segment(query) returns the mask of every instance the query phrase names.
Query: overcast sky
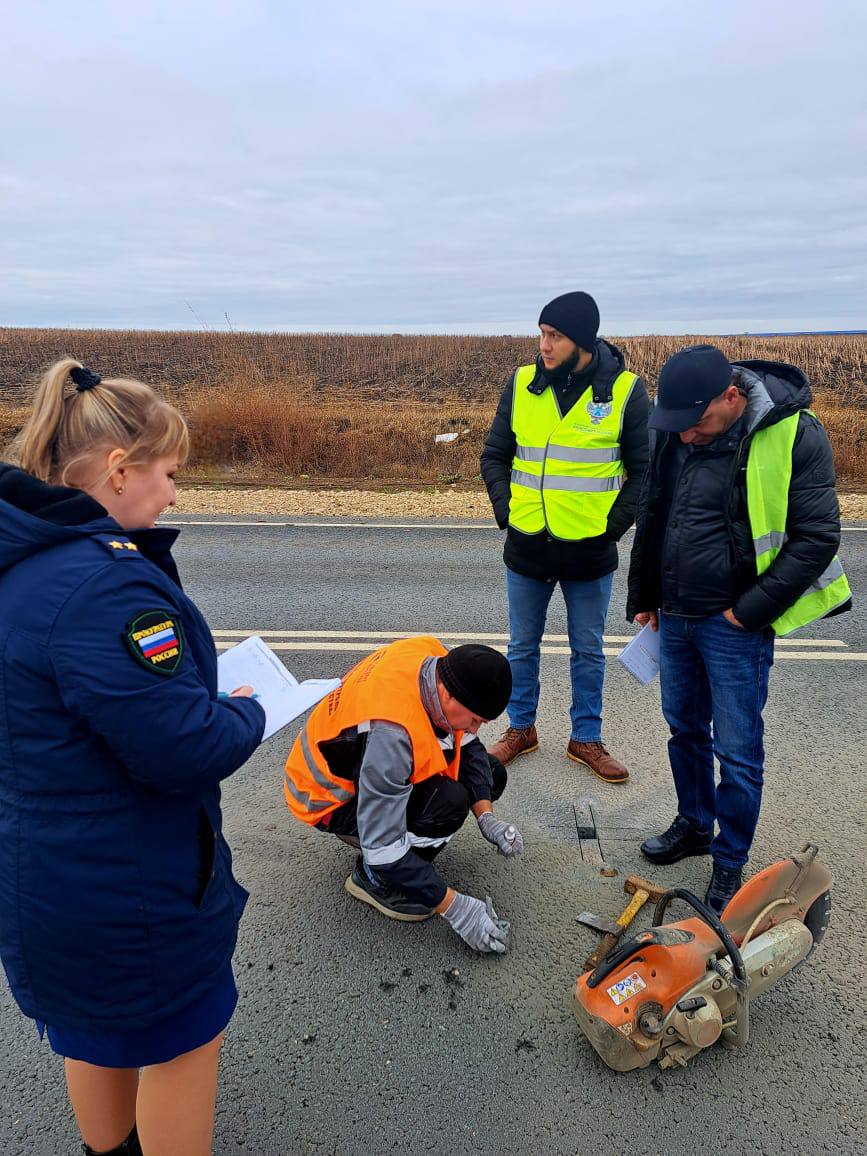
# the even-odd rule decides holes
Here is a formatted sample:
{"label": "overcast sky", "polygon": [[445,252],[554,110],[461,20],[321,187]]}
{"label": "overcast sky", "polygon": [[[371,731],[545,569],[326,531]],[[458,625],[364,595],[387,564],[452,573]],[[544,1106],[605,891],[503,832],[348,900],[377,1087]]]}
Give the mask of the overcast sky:
{"label": "overcast sky", "polygon": [[714,0],[522,0],[306,0],[93,0],[4,4],[0,66],[0,325],[216,328],[256,329],[532,332],[544,301],[565,290],[585,289],[598,298],[605,334],[684,333],[867,327],[867,89],[864,79],[867,7],[862,0]]}

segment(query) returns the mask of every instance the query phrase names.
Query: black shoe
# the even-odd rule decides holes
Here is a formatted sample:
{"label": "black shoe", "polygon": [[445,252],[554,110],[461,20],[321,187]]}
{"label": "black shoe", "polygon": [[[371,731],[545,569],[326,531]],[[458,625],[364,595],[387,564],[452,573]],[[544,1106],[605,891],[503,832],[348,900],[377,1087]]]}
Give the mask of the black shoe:
{"label": "black shoe", "polygon": [[368,876],[361,855],[356,860],[352,873],[345,883],[345,888],[349,894],[375,908],[387,917],[402,921],[423,921],[433,916],[433,910],[410,900],[401,892],[378,880],[374,883]]}
{"label": "black shoe", "polygon": [[136,1125],[134,1123],[131,1133],[122,1143],[109,1150],[101,1149],[98,1152],[83,1142],[82,1149],[84,1156],[143,1156]]}
{"label": "black shoe", "polygon": [[640,846],[640,850],[645,857],[657,864],[672,864],[686,857],[691,856],[708,854],[714,833],[700,831],[678,814],[673,823],[663,834],[644,841]]}
{"label": "black shoe", "polygon": [[742,884],[742,872],[740,868],[733,869],[724,867],[714,861],[711,880],[705,895],[705,904],[720,915]]}

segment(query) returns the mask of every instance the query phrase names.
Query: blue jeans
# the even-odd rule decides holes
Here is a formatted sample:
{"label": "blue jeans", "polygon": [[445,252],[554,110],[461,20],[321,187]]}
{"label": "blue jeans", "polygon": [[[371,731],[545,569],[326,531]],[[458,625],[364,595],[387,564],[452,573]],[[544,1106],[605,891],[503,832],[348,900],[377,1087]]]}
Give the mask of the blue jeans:
{"label": "blue jeans", "polygon": [[[604,676],[603,633],[612,584],[613,573],[588,581],[559,581],[567,609],[567,629],[571,651],[570,670],[572,691],[571,718],[571,738],[580,742],[600,741],[603,680]],[[521,729],[534,725],[540,692],[540,649],[548,608],[556,583],[522,576],[506,568],[510,624],[508,655],[514,684],[507,710],[511,726]]]}
{"label": "blue jeans", "polygon": [[[767,698],[769,672],[773,662],[774,637],[771,631],[746,632],[732,625],[720,614],[702,618],[685,618],[659,613],[662,711],[672,733],[667,747],[678,798],[679,814],[701,831],[713,831],[715,820],[720,828],[710,847],[713,859],[723,867],[738,868],[746,863],[758,820],[762,794],[764,753],[762,712]],[[714,754],[720,764],[720,783],[715,785]]]}

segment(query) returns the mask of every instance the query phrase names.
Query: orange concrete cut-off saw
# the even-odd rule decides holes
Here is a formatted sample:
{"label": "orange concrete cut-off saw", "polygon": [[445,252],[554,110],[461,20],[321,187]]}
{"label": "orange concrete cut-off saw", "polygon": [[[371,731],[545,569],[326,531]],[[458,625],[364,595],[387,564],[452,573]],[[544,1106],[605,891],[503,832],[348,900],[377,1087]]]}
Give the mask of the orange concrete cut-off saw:
{"label": "orange concrete cut-off saw", "polygon": [[[817,858],[817,847],[810,843],[799,854],[776,863],[748,880],[731,899],[720,918],[690,891],[678,887],[665,893],[655,907],[653,927],[614,947],[593,971],[580,975],[573,990],[573,1007],[580,1027],[604,1062],[619,1072],[645,1067],[657,1059],[661,1068],[683,1066],[699,1052],[718,1041],[742,1048],[750,1037],[749,1003],[804,960],[821,940],[829,923],[831,873]],[[697,914],[678,923],[663,924],[666,909],[674,899],[685,901]]]}

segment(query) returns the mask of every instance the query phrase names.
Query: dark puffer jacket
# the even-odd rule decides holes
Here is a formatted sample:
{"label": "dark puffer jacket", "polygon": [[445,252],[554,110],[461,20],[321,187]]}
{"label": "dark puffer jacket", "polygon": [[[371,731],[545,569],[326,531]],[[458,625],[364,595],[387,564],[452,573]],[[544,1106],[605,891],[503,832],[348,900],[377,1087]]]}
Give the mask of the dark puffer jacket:
{"label": "dark puffer jacket", "polygon": [[[746,629],[755,630],[768,626],[796,601],[830,563],[840,543],[839,507],[834,487],[833,455],[826,433],[816,418],[806,412],[811,396],[807,378],[798,368],[781,363],[753,360],[734,364],[735,373],[749,397],[744,415],[733,429],[731,442],[699,449],[685,457],[679,450],[677,435],[651,432],[651,459],[642,492],[628,583],[627,616],[631,621],[637,613],[660,609],[687,616],[712,614],[730,607]],[[770,567],[758,577],[747,509],[746,470],[749,447],[755,433],[799,411],[800,417],[793,448],[786,542]],[[849,608],[849,602],[835,612]]]}
{"label": "dark puffer jacket", "polygon": [[[502,394],[481,458],[481,470],[498,525],[507,531],[503,559],[510,569],[522,575],[543,580],[591,580],[613,572],[618,566],[617,542],[630,527],[635,518],[641,483],[649,456],[647,422],[650,402],[643,379],[637,379],[625,409],[621,437],[622,455],[627,477],[609,513],[606,533],[576,541],[561,541],[544,532],[528,535],[508,525],[511,471],[516,445],[512,424],[514,378],[513,374]],[[617,347],[601,339],[597,343],[592,364],[582,373],[574,373],[563,382],[549,381],[548,385],[554,392],[561,414],[566,414],[589,388],[603,396],[610,396],[611,386],[625,367],[623,355]]]}
{"label": "dark puffer jacket", "polygon": [[[24,1013],[56,1027],[117,1031],[149,1027],[204,995],[222,975],[232,955],[247,893],[233,878],[230,852],[222,833],[219,783],[243,764],[261,740],[266,717],[259,703],[247,698],[218,699],[216,650],[205,620],[181,588],[169,549],[178,532],[164,527],[125,533],[100,505],[79,490],[46,485],[20,470],[0,465],[0,953],[13,995]],[[144,611],[171,622],[178,657],[164,673],[144,657],[131,634]]]}

